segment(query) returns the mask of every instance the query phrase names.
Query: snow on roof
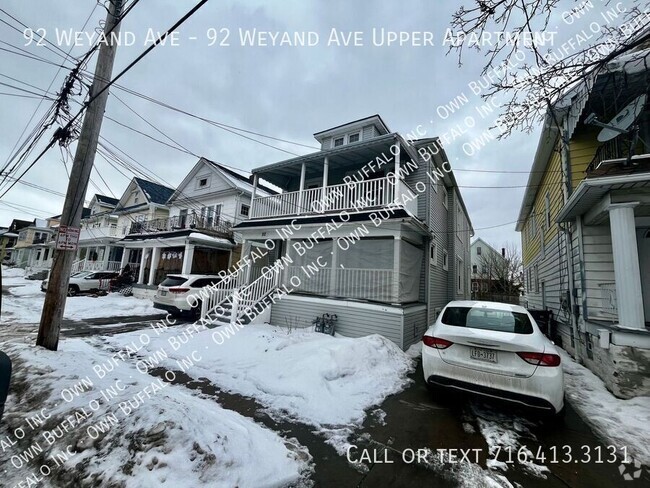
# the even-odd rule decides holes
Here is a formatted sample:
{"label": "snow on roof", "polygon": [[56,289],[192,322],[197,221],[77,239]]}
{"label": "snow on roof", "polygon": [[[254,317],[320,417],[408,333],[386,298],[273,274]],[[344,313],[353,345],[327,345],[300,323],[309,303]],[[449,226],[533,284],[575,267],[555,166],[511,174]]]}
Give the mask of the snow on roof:
{"label": "snow on roof", "polygon": [[219,238],[196,232],[193,232],[188,235],[188,239],[193,239],[208,243],[218,244],[230,247],[234,247],[233,243],[229,240],[224,238]]}

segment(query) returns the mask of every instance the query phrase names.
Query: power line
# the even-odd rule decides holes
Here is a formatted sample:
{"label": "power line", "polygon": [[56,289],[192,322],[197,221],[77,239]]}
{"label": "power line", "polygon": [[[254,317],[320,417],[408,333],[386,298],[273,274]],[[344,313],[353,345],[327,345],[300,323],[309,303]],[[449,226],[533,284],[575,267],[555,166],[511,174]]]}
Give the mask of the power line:
{"label": "power line", "polygon": [[[61,136],[61,134],[68,132],[74,123],[89,105],[91,103],[131,69],[148,54],[189,18],[209,0],[202,0],[170,28],[168,29],[160,36],[142,53],[128,65],[115,77],[110,81],[100,90],[94,94],[84,103],[84,107],[68,122],[64,128],[57,131],[48,145],[18,178],[21,179],[43,156],[56,142]],[[1,199],[17,182],[13,182],[0,196]]]}

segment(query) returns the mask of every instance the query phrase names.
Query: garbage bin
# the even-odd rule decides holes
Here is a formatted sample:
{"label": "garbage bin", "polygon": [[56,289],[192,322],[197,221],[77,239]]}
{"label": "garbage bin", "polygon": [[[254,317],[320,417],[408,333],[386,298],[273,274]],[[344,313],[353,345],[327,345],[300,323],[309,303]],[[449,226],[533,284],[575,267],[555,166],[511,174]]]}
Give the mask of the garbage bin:
{"label": "garbage bin", "polygon": [[2,419],[3,413],[6,400],[8,394],[12,368],[11,360],[4,352],[0,351],[0,422]]}

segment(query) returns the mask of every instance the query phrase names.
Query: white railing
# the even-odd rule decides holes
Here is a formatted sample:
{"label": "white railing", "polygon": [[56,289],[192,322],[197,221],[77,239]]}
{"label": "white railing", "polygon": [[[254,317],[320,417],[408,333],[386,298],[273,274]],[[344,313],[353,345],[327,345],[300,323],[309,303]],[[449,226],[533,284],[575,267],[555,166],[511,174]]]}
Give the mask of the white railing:
{"label": "white railing", "polygon": [[599,283],[598,286],[600,290],[601,296],[601,309],[603,314],[609,316],[614,317],[618,317],[618,311],[616,293],[616,287],[615,283]]}
{"label": "white railing", "polygon": [[323,268],[307,278],[304,272],[300,266],[289,266],[285,275],[285,285],[291,277],[297,275],[301,277],[301,283],[294,289],[301,292],[327,296],[334,296],[392,303],[398,302],[395,292],[395,283],[399,275],[390,269],[340,268]]}
{"label": "white railing", "polygon": [[202,300],[201,307],[201,317],[204,318],[216,311],[236,289],[243,286],[246,278],[247,266],[241,266],[235,273],[226,275],[223,280],[222,280],[210,289],[210,295]]}
{"label": "white railing", "polygon": [[102,238],[109,237],[120,237],[121,235],[118,231],[116,224],[110,226],[92,227],[85,227],[81,229],[80,234],[79,240],[82,241]]}
{"label": "white railing", "polygon": [[[108,261],[105,265],[104,261],[88,261],[87,259],[83,259],[73,263],[71,272],[72,274],[77,273],[83,271],[121,271],[121,261]],[[131,264],[131,268],[133,269],[133,265]]]}
{"label": "white railing", "polygon": [[280,285],[282,272],[281,267],[273,267],[269,269],[257,279],[248,285],[238,289],[233,292],[231,319],[231,323],[235,323],[241,319],[259,302],[265,298]]}
{"label": "white railing", "polygon": [[[395,200],[395,182],[394,178],[385,177],[376,179],[341,184],[304,190],[284,193],[266,197],[255,198],[252,203],[250,218],[263,218],[302,214],[314,214],[347,210],[353,210],[357,211],[372,207],[386,207]],[[406,203],[412,205],[415,201]],[[407,185],[401,180],[402,185]]]}
{"label": "white railing", "polygon": [[75,274],[79,272],[84,270],[84,268],[86,260],[84,258],[83,260],[79,260],[74,262],[72,265],[71,270],[71,274]]}

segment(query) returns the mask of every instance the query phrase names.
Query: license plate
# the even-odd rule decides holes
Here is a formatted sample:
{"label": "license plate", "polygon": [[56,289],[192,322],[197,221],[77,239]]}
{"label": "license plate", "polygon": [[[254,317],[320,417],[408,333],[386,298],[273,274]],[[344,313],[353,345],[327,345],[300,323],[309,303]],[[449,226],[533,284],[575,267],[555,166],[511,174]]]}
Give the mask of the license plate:
{"label": "license plate", "polygon": [[481,348],[471,347],[470,350],[470,358],[476,360],[494,363],[498,363],[497,356],[497,352],[495,351]]}
{"label": "license plate", "polygon": [[167,295],[167,291],[160,291],[160,296],[165,296]]}

